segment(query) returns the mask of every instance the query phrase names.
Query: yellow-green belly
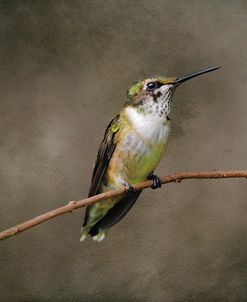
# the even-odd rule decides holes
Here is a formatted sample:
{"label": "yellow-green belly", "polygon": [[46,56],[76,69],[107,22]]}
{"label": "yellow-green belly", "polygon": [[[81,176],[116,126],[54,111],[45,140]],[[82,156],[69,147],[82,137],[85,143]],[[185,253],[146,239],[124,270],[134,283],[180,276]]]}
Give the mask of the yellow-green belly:
{"label": "yellow-green belly", "polygon": [[141,139],[137,136],[129,134],[126,134],[125,136],[117,146],[111,160],[110,160],[108,169],[106,175],[108,183],[114,186],[119,186],[124,184],[124,182],[128,182],[129,184],[133,184],[147,178],[148,175],[155,170],[163,155],[167,145],[167,140],[159,142],[150,143]]}
{"label": "yellow-green belly", "polygon": [[[153,143],[148,142],[141,139],[133,133],[125,133],[123,132],[110,161],[104,179],[100,188],[100,192],[109,191],[125,184],[125,183],[134,184],[146,179],[150,173],[154,171],[161,159],[167,147],[167,139],[159,142]],[[121,196],[101,201],[91,206],[90,212],[90,216],[88,221],[88,225],[93,225],[103,217],[121,198]]]}

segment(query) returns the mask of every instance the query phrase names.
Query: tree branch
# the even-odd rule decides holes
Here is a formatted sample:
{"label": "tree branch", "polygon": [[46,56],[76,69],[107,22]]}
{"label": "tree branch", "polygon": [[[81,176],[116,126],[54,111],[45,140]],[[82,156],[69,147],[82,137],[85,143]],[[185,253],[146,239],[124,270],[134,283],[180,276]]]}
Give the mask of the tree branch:
{"label": "tree branch", "polygon": [[[71,201],[67,204],[61,207],[57,208],[33,218],[15,226],[0,232],[0,240],[2,240],[20,233],[37,225],[51,219],[69,212],[71,212],[77,209],[94,203],[112,197],[118,196],[124,193],[128,189],[125,187],[121,187],[121,188],[114,190],[102,193],[91,197],[76,201]],[[233,178],[240,178],[244,177],[247,178],[247,170],[234,170],[232,171],[222,171],[200,172],[182,172],[160,177],[162,184],[174,182],[178,183],[185,179],[198,179]],[[149,187],[153,184],[152,180],[147,180],[134,185],[133,184],[133,188],[137,190],[141,190]]]}

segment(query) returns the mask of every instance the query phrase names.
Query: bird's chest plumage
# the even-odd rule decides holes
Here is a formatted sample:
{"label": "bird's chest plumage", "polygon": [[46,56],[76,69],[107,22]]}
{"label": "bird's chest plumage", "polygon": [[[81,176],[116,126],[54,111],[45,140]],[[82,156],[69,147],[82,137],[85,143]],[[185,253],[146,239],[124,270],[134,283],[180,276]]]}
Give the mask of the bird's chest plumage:
{"label": "bird's chest plumage", "polygon": [[166,148],[170,127],[170,122],[165,120],[160,117],[150,115],[150,116],[139,115],[137,112],[133,111],[129,112],[130,126],[123,129],[120,136],[114,153],[109,165],[109,170],[111,178],[118,184],[124,181],[131,183],[135,183],[145,178],[156,168],[162,157]]}

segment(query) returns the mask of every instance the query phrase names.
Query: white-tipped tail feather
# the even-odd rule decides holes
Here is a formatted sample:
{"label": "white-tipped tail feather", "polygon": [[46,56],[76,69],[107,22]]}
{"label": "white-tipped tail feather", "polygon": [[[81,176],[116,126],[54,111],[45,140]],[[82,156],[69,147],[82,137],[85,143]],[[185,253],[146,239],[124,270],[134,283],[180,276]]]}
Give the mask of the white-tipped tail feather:
{"label": "white-tipped tail feather", "polygon": [[100,231],[97,235],[93,236],[93,240],[99,242],[101,242],[106,236],[106,231]]}
{"label": "white-tipped tail feather", "polygon": [[[92,238],[94,241],[101,242],[106,236],[107,231],[106,230],[102,230],[96,235],[92,237],[94,238]],[[84,227],[84,229],[82,226],[81,230],[81,234],[80,239],[81,242],[85,240],[88,237],[89,229]]]}
{"label": "white-tipped tail feather", "polygon": [[80,242],[84,241],[87,237],[88,233],[89,230],[83,227],[82,226],[81,231]]}

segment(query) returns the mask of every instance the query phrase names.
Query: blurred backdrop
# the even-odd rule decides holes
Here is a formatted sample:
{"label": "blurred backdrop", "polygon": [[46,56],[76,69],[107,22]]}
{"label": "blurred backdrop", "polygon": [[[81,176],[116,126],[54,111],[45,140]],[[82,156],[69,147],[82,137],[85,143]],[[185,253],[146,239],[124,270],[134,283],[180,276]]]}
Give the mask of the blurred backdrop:
{"label": "blurred backdrop", "polygon": [[[72,200],[81,199],[87,195],[95,156],[106,125],[117,114],[125,100],[127,88],[135,81],[153,75],[179,76],[202,68],[220,65],[222,69],[192,80],[179,88],[174,98],[172,120],[173,128],[167,154],[156,172],[161,175],[182,171],[246,168],[247,90],[247,66],[246,51],[247,1],[158,1],[103,1],[0,1],[0,58],[1,62],[0,83],[0,179],[0,228],[4,229]],[[180,184],[170,184],[157,191],[146,190],[125,219],[111,230],[106,240],[99,244],[88,240],[81,244],[79,238],[84,209],[62,216],[0,243],[0,300],[5,302],[58,301],[172,301],[247,301],[247,184],[245,179],[221,180],[184,181]]]}

